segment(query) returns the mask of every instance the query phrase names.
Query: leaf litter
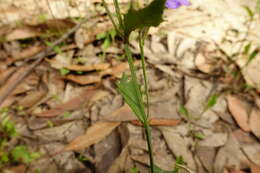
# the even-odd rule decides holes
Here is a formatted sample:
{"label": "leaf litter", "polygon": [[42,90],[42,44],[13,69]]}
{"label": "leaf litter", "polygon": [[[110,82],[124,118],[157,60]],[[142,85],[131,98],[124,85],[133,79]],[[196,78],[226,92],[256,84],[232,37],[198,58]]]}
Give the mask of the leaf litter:
{"label": "leaf litter", "polygon": [[[178,9],[173,12],[166,10],[165,16],[167,20],[159,27],[150,31],[145,50],[146,57],[149,64],[149,78],[151,98],[151,123],[153,131],[155,159],[158,166],[166,170],[171,170],[177,157],[182,156],[188,167],[194,171],[203,172],[227,173],[242,172],[251,169],[251,173],[259,173],[259,109],[257,100],[259,93],[259,78],[257,65],[259,60],[259,54],[254,53],[259,46],[259,22],[255,20],[246,38],[247,42],[242,42],[246,28],[243,23],[250,18],[242,6],[246,5],[253,9],[253,1],[247,2],[226,0],[206,3],[194,0],[192,7]],[[122,58],[121,44],[120,40],[116,40],[104,53],[102,46],[102,40],[95,40],[97,35],[110,29],[111,25],[103,14],[91,19],[79,30],[62,45],[57,46],[54,50],[17,88],[13,93],[7,93],[8,88],[16,79],[16,75],[22,72],[30,62],[30,58],[45,48],[42,42],[51,40],[59,34],[63,34],[64,29],[72,27],[74,22],[63,20],[69,16],[79,17],[83,14],[96,8],[102,12],[98,7],[101,1],[90,1],[83,5],[75,0],[75,4],[65,9],[62,4],[59,9],[54,7],[58,5],[50,1],[50,10],[47,4],[41,2],[43,11],[47,11],[46,16],[30,15],[40,10],[27,10],[23,3],[34,4],[31,0],[16,3],[17,7],[21,6],[19,13],[27,14],[31,12],[22,27],[0,30],[0,37],[5,36],[1,52],[0,63],[0,95],[10,94],[3,105],[12,108],[15,120],[29,128],[30,132],[21,130],[22,140],[32,147],[38,146],[46,154],[50,156],[48,161],[55,159],[56,164],[49,164],[34,163],[43,172],[66,172],[80,170],[102,172],[105,168],[111,172],[126,172],[135,167],[147,172],[148,155],[142,128],[128,107],[124,106],[120,97],[112,84],[110,89],[106,87],[106,82],[114,83],[122,73],[128,73],[128,66]],[[5,14],[5,23],[11,23],[18,10],[12,10]],[[231,56],[239,52],[239,48],[248,45],[247,54],[239,54],[234,61],[229,61]],[[133,39],[132,46],[133,52],[138,53],[138,45]],[[51,20],[50,11],[59,19]],[[181,105],[187,114],[182,114],[179,110]],[[87,165],[84,160],[84,156],[89,160]],[[5,6],[11,9],[8,2]],[[64,152],[55,155],[59,150]],[[29,134],[30,138],[23,138]],[[40,26],[38,31],[35,26]],[[37,139],[35,144],[32,139]],[[123,145],[119,146],[120,140]]]}

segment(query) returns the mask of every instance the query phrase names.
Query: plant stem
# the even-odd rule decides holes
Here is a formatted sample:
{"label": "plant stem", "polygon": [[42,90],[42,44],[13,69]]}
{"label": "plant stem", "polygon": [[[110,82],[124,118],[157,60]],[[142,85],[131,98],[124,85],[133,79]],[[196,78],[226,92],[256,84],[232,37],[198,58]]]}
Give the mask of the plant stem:
{"label": "plant stem", "polygon": [[106,0],[102,0],[102,2],[109,17],[115,29],[120,36],[122,36],[122,34],[120,30],[120,28],[118,28],[118,26],[115,21],[113,17],[111,12],[110,11],[106,2],[104,1]]}
{"label": "plant stem", "polygon": [[144,51],[143,46],[144,48],[144,42],[146,35],[146,34],[148,31],[148,29],[144,29],[143,31],[144,32],[139,34],[139,45],[141,56],[142,69],[143,73],[144,81],[145,91],[146,99],[147,113],[146,111],[147,117],[148,120],[149,118],[150,113],[149,110],[149,93],[148,84],[147,75],[145,62]]}
{"label": "plant stem", "polygon": [[153,157],[152,142],[151,131],[149,123],[149,120],[147,123],[147,121],[142,125],[144,125],[146,137],[147,139],[146,138],[147,143],[149,156],[150,164],[151,173],[154,173],[154,162]]}
{"label": "plant stem", "polygon": [[[138,97],[138,102],[140,105],[142,112],[140,116],[138,117],[145,129],[145,132],[148,149],[149,154],[150,164],[151,173],[154,173],[154,163],[153,158],[152,145],[151,130],[149,125],[149,121],[148,117],[145,112],[145,108],[142,96],[139,92],[136,92],[136,93]],[[131,78],[136,85],[134,86],[138,87],[134,90],[140,90],[140,88],[138,86],[138,82],[136,74],[136,70],[133,61],[132,54],[129,48],[129,44],[125,44],[125,49],[128,60],[129,65],[131,73]],[[144,55],[143,52],[140,54]],[[146,72],[145,70],[144,68],[144,72]],[[148,92],[148,88],[147,86],[147,90]],[[142,67],[145,68],[145,66]],[[144,61],[144,58],[143,59]],[[146,79],[146,76],[145,77]]]}
{"label": "plant stem", "polygon": [[113,0],[115,6],[116,12],[117,17],[119,22],[119,28],[122,30],[124,30],[124,26],[122,17],[119,5],[118,0]]}

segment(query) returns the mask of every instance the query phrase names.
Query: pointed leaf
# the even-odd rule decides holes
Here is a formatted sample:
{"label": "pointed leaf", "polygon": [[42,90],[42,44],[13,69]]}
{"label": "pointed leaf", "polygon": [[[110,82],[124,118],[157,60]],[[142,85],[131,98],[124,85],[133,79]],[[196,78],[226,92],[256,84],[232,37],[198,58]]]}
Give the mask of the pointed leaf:
{"label": "pointed leaf", "polygon": [[131,7],[127,13],[127,14],[124,15],[124,21],[123,21],[125,29],[125,35],[127,39],[130,34],[130,33],[136,29],[141,29],[145,27],[157,26],[163,21],[162,16],[165,5],[166,0],[153,0],[148,6],[142,9],[138,10],[133,9],[133,7]]}

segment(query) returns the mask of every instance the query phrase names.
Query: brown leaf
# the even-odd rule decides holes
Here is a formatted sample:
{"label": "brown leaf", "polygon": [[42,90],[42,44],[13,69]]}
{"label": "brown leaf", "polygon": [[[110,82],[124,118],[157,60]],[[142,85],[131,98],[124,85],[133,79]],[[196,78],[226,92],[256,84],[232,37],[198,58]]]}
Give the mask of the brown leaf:
{"label": "brown leaf", "polygon": [[98,122],[94,124],[89,128],[88,129],[85,135],[80,136],[76,138],[69,144],[65,147],[63,151],[72,151],[84,149],[90,146],[99,142],[111,133],[116,127],[120,125],[120,122]]}
{"label": "brown leaf", "polygon": [[238,170],[230,170],[229,173],[246,173],[244,171]]}
{"label": "brown leaf", "polygon": [[91,87],[89,87],[80,94],[80,96],[74,98],[68,101],[53,108],[47,111],[35,114],[37,115],[35,116],[46,117],[53,117],[64,113],[68,111],[71,111],[78,108],[79,107],[85,102],[89,100],[90,100],[91,97],[97,92],[97,88]]}
{"label": "brown leaf", "polygon": [[71,65],[67,65],[58,61],[57,59],[46,59],[46,61],[50,63],[53,67],[58,69],[62,68],[62,67],[72,71],[78,71],[85,72],[89,71],[104,70],[108,69],[110,66],[110,64],[108,63],[93,64],[79,65],[74,65],[76,64]]}
{"label": "brown leaf", "polygon": [[30,38],[38,36],[41,34],[36,28],[32,27],[30,27],[26,26],[22,28],[18,28],[14,30],[8,34],[7,33],[6,39],[7,41],[11,41],[15,40],[22,39]]}
{"label": "brown leaf", "polygon": [[180,134],[178,132],[175,128],[176,127],[159,127],[159,128],[163,135],[167,144],[168,144],[170,150],[177,156],[182,156],[185,161],[187,164],[191,169],[195,169],[196,167],[192,152],[191,151],[189,148],[189,144],[186,138],[185,140],[184,137]]}
{"label": "brown leaf", "polygon": [[44,49],[44,46],[42,45],[36,44],[34,45],[29,47],[23,50],[17,54],[13,56],[15,57],[12,58],[14,58],[12,62],[17,60],[21,60],[27,58],[28,58],[35,55]]}
{"label": "brown leaf", "polygon": [[250,165],[251,173],[260,173],[260,166],[257,165],[253,163],[251,164]]}
{"label": "brown leaf", "polygon": [[246,103],[237,97],[235,96],[230,95],[227,97],[228,105],[229,109],[232,115],[236,121],[240,128],[247,132],[251,131],[248,123],[248,115],[247,111],[248,107]]}
{"label": "brown leaf", "polygon": [[3,171],[5,172],[3,173],[25,173],[26,171],[26,166],[24,165],[21,165],[13,167],[11,169]]}
{"label": "brown leaf", "polygon": [[95,73],[84,75],[77,75],[71,74],[64,77],[66,79],[72,81],[81,85],[85,85],[90,84],[98,83],[100,82],[102,77],[99,72],[95,72]]}
{"label": "brown leaf", "polygon": [[[130,170],[133,165],[131,164],[131,160],[129,156],[129,150],[128,146],[125,146],[121,152],[119,157],[114,161],[110,168],[109,167],[108,173],[121,173],[125,171],[126,170]],[[129,169],[126,168],[129,167]]]}
{"label": "brown leaf", "polygon": [[43,89],[38,89],[40,90],[36,90],[28,92],[26,96],[19,100],[19,105],[23,106],[23,107],[27,108],[31,107],[37,103],[47,94],[47,90]]}
{"label": "brown leaf", "polygon": [[260,139],[260,111],[256,109],[253,109],[253,110],[250,115],[249,121],[249,125],[254,135]]}
{"label": "brown leaf", "polygon": [[116,110],[110,114],[106,116],[105,116],[101,119],[108,121],[128,121],[135,120],[137,119],[130,108],[126,103],[125,105]]}
{"label": "brown leaf", "polygon": [[0,70],[0,85],[1,85],[12,75],[16,68],[12,67],[8,67],[10,68],[4,70]]}

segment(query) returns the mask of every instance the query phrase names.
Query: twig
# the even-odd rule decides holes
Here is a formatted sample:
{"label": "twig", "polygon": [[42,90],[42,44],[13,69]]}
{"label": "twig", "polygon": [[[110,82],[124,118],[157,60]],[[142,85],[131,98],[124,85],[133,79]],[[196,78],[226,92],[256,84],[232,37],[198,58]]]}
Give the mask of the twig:
{"label": "twig", "polygon": [[65,40],[72,34],[80,28],[83,23],[84,23],[91,18],[95,17],[93,16],[91,17],[86,17],[79,23],[71,29],[66,33],[59,38],[59,39],[55,41],[49,46],[44,50],[42,51],[32,58],[32,59],[36,59],[35,60],[32,64],[28,66],[24,72],[19,74],[16,80],[3,92],[0,96],[0,106],[4,101],[17,86],[28,76],[37,65],[39,65],[46,55],[56,46],[61,43]]}

